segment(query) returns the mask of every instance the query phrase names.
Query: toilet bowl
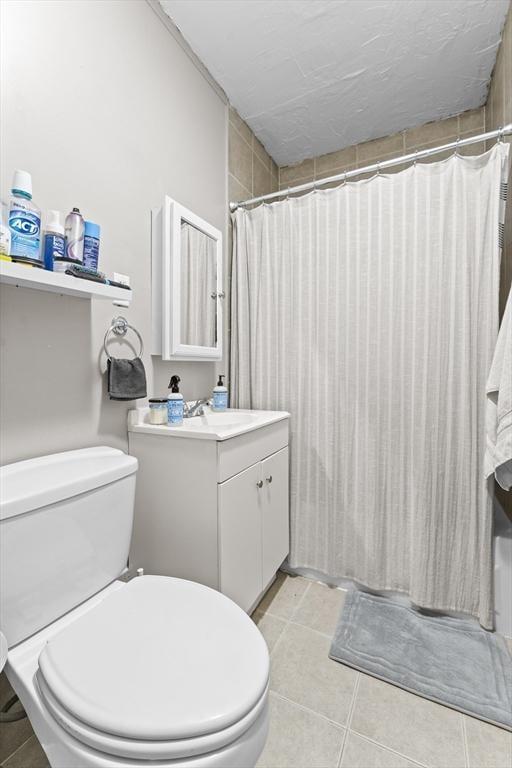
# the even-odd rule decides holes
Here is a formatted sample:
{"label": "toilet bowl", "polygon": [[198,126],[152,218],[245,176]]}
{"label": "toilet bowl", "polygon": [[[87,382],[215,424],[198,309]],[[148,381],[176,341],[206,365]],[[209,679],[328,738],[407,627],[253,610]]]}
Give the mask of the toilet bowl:
{"label": "toilet bowl", "polygon": [[265,743],[268,724],[268,651],[256,626],[233,602],[216,591],[194,583],[168,577],[144,576],[127,583],[117,582],[72,613],[9,651],[6,674],[20,697],[53,768],[80,768],[118,766],[174,766],[235,768],[254,765]]}
{"label": "toilet bowl", "polygon": [[[127,582],[114,580],[78,602],[76,580],[82,591],[97,582],[99,564],[95,559],[95,532],[109,530],[115,544],[101,551],[103,573],[110,573],[110,559],[104,553],[118,549],[115,533],[120,524],[119,509],[110,511],[103,506],[106,485],[109,505],[115,498],[124,507],[128,497],[111,492],[114,485],[125,483],[136,469],[130,457],[102,453],[102,486],[92,485],[74,497],[56,498],[45,509],[37,505],[42,499],[33,493],[29,511],[21,501],[20,484],[4,483],[8,490],[0,505],[0,518],[3,555],[1,597],[6,597],[0,620],[10,646],[5,670],[26,711],[53,768],[114,768],[157,765],[161,768],[248,768],[255,765],[267,737],[269,658],[265,642],[251,619],[231,599],[208,587],[181,579],[158,576],[141,576]],[[35,528],[48,534],[38,547],[49,547],[45,554],[49,564],[43,574],[40,561],[25,565],[39,574],[39,585],[30,576],[15,584],[10,580],[18,567],[8,554],[15,543],[19,560],[29,544],[23,537]],[[78,570],[73,587],[65,583],[67,556],[61,548],[76,538],[81,546],[72,548]],[[110,513],[110,526],[101,527],[92,502],[100,503],[102,523]],[[52,469],[31,466],[25,469],[40,479]],[[114,479],[105,474],[105,457],[115,466]],[[49,610],[42,612],[37,600],[47,592]],[[62,453],[60,462],[79,461],[84,457]],[[66,592],[71,593],[72,608],[62,613]],[[81,499],[77,510],[69,501]],[[57,573],[64,577],[59,591]],[[87,460],[98,458],[88,452]],[[126,474],[119,470],[123,461]],[[55,601],[55,590],[61,593]]]}

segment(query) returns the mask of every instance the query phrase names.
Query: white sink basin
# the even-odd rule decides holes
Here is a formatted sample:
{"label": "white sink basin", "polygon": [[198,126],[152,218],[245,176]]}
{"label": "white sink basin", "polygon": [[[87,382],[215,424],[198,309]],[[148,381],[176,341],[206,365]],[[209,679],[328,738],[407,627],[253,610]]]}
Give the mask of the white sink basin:
{"label": "white sink basin", "polygon": [[182,426],[153,425],[149,423],[149,408],[131,410],[128,415],[128,431],[133,432],[164,435],[172,437],[182,437],[199,439],[224,440],[246,433],[289,417],[289,413],[278,411],[231,409],[221,412],[215,412],[206,406],[204,416],[195,416],[184,420]]}
{"label": "white sink basin", "polygon": [[184,420],[185,426],[196,429],[203,429],[206,427],[220,427],[223,429],[235,428],[241,425],[248,425],[256,421],[260,418],[259,414],[263,412],[243,411],[230,409],[225,412],[217,412],[210,411],[201,416],[197,416]]}

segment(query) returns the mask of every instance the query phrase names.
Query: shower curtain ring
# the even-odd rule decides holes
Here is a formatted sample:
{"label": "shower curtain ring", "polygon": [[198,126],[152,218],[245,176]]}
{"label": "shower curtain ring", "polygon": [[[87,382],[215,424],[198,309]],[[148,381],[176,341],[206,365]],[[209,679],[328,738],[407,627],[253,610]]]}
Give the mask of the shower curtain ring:
{"label": "shower curtain ring", "polygon": [[417,162],[417,160],[418,150],[416,149],[414,153],[413,167],[414,166],[416,166]]}
{"label": "shower curtain ring", "polygon": [[378,161],[377,164],[377,176],[380,176],[381,171],[380,167],[380,163]]}
{"label": "shower curtain ring", "polygon": [[460,136],[458,136],[456,140],[455,155],[458,156],[459,156],[459,148]]}
{"label": "shower curtain ring", "polygon": [[498,134],[498,143],[500,143],[500,145],[503,141],[503,128],[500,128]]}

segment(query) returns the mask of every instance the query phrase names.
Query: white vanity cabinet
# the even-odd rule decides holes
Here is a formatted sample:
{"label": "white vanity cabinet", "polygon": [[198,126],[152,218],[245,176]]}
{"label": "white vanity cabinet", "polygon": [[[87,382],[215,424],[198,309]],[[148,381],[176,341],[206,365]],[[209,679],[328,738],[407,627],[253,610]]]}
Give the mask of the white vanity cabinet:
{"label": "white vanity cabinet", "polygon": [[254,604],[254,595],[259,595],[270,582],[289,551],[288,496],[288,448],[286,447],[218,485],[220,590],[244,608],[249,609]]}
{"label": "white vanity cabinet", "polygon": [[135,517],[129,567],[143,567],[145,573],[175,576],[200,582],[222,591],[247,611],[251,610],[272,581],[289,550],[288,414],[279,414],[279,420],[224,439],[222,431],[209,438],[190,437],[184,432],[176,434],[176,428],[130,424],[129,429],[129,452],[139,459],[136,492]]}

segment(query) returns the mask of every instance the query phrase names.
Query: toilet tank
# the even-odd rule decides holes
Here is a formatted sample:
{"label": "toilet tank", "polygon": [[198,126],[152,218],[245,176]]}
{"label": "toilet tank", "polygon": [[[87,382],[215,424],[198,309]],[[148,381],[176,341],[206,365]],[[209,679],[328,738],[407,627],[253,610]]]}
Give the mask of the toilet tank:
{"label": "toilet tank", "polygon": [[52,622],[115,580],[126,568],[132,528],[137,459],[111,447],[94,447],[41,457],[0,467],[0,628],[11,647]]}

